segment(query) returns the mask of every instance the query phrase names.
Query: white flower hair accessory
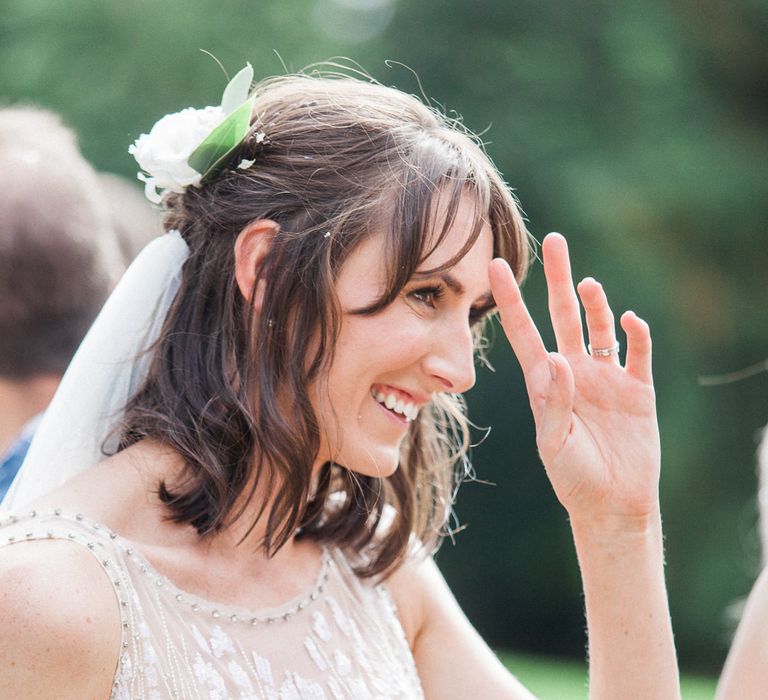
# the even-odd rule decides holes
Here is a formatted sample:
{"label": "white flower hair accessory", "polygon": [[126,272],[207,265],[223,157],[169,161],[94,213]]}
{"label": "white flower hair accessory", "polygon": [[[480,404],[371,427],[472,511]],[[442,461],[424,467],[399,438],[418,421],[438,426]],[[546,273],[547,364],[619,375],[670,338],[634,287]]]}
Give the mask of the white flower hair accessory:
{"label": "white flower hair accessory", "polygon": [[[136,176],[145,183],[145,195],[152,203],[160,203],[167,192],[182,193],[190,186],[199,186],[204,179],[216,173],[226,157],[243,142],[250,130],[250,119],[255,97],[249,95],[253,78],[253,69],[249,62],[226,86],[219,106],[208,106],[202,109],[188,108],[161,118],[147,134],[142,134],[128,149],[143,170]],[[259,133],[256,138],[259,143],[264,140],[264,134]],[[242,161],[239,167],[248,162]]]}

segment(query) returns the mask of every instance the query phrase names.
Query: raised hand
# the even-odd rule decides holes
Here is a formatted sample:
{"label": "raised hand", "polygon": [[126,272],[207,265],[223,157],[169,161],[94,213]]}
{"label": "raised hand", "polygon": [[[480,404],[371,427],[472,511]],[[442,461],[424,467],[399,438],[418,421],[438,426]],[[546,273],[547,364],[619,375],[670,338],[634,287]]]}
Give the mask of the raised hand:
{"label": "raised hand", "polygon": [[[648,325],[629,310],[619,319],[627,339],[626,366],[619,363],[613,315],[601,285],[590,277],[578,284],[578,297],[572,281],[567,244],[561,234],[549,234],[543,241],[543,255],[551,319],[559,352],[548,353],[526,307],[509,266],[498,258],[490,266],[491,284],[505,333],[522,367],[536,426],[538,450],[557,496],[572,517],[642,517],[657,513],[660,452],[651,369],[651,340]],[[584,308],[592,355],[585,344],[579,308],[579,297]]]}

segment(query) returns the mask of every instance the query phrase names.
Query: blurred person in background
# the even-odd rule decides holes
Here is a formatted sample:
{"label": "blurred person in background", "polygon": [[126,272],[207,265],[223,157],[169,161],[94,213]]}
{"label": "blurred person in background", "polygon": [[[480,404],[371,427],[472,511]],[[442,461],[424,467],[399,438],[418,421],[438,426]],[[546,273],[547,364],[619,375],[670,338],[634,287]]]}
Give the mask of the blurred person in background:
{"label": "blurred person in background", "polygon": [[740,622],[718,686],[717,700],[747,700],[768,698],[768,569],[765,565],[768,559],[768,426],[763,431],[758,451],[758,497],[759,531],[762,553],[762,569],[743,610]]}
{"label": "blurred person in background", "polygon": [[16,106],[0,109],[0,498],[6,492],[24,458],[40,416],[48,404],[74,352],[124,266],[111,223],[110,214],[95,172],[78,151],[75,134],[53,113],[32,107]]}
{"label": "blurred person in background", "polygon": [[151,240],[163,232],[161,218],[159,209],[151,206],[143,195],[141,189],[124,177],[111,173],[99,172],[97,175],[102,193],[108,207],[112,228],[116,236],[119,249],[126,267]]}

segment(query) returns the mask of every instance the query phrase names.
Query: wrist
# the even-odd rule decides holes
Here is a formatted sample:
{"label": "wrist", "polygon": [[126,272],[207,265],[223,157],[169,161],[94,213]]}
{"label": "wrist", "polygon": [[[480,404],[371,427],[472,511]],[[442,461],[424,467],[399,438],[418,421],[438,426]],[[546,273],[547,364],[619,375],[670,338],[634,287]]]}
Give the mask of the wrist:
{"label": "wrist", "polygon": [[661,542],[661,517],[659,508],[655,508],[649,511],[630,515],[625,514],[603,513],[585,515],[581,514],[570,516],[570,522],[577,549],[588,544],[605,549],[620,550],[630,547],[634,549],[644,543],[651,543],[655,544]]}

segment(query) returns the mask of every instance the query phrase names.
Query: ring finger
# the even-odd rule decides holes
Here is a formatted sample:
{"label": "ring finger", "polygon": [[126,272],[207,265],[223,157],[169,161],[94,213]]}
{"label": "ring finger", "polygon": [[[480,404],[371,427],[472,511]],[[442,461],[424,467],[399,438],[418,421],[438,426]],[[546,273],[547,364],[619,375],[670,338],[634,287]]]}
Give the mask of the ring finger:
{"label": "ring finger", "polygon": [[602,285],[592,278],[585,278],[578,286],[577,290],[585,311],[590,349],[590,354],[594,357],[603,361],[619,362],[618,350],[614,318]]}

